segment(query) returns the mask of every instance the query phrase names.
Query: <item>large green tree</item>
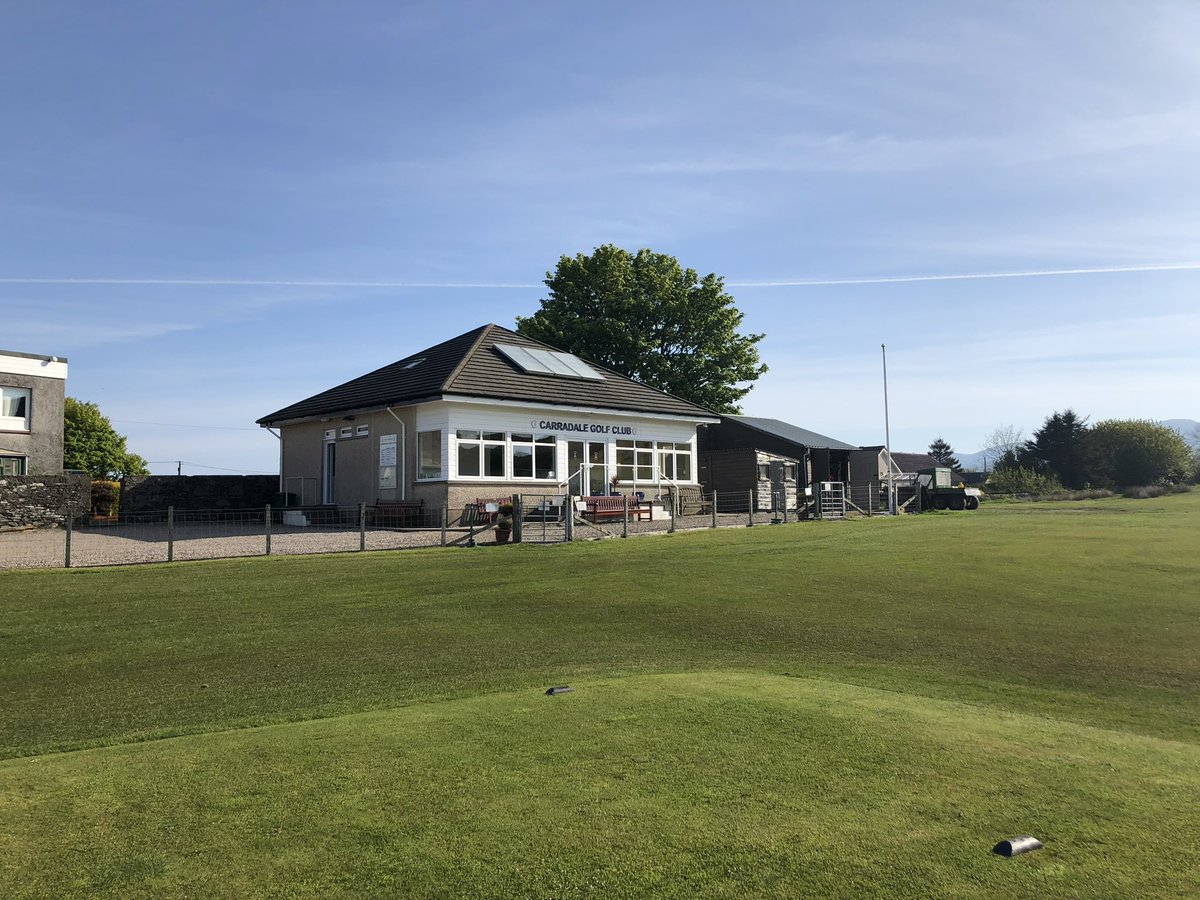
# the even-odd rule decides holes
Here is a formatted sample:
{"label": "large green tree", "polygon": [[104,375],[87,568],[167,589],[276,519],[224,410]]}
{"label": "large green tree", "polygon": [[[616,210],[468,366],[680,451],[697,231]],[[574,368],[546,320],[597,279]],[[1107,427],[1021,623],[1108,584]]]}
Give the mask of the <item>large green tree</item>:
{"label": "large green tree", "polygon": [[1027,442],[1018,457],[1021,465],[1031,465],[1044,474],[1055,474],[1066,488],[1077,489],[1083,487],[1088,482],[1086,437],[1088,429],[1086,417],[1081,418],[1069,408],[1060,413],[1056,411],[1046,419],[1042,427],[1034,432],[1033,439]]}
{"label": "large green tree", "polygon": [[713,273],[700,278],[694,269],[684,269],[674,257],[643,249],[634,254],[612,245],[602,245],[589,255],[562,256],[553,272],[548,272],[545,281],[550,293],[533,316],[516,318],[519,333],[591,360],[637,380],[717,412],[738,412],[737,403],[768,368],[760,362],[756,345],[765,335],[738,333],[744,317],[724,288],[723,279]]}
{"label": "large green tree", "polygon": [[146,459],[129,452],[126,447],[126,437],[117,433],[108,418],[103,415],[96,404],[66,397],[64,411],[64,468],[83,470],[100,479],[119,478],[125,475],[148,474]]}
{"label": "large green tree", "polygon": [[1186,441],[1175,429],[1147,420],[1107,420],[1095,424],[1089,431],[1087,437],[1089,472],[1092,482],[1121,487],[1150,485],[1165,482],[1178,483],[1188,477],[1192,453]]}

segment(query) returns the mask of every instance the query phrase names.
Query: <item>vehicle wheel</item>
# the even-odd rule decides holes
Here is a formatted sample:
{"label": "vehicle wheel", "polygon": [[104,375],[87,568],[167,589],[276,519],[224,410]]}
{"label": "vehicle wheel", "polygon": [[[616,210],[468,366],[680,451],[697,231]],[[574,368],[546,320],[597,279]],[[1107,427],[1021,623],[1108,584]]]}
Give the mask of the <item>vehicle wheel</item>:
{"label": "vehicle wheel", "polygon": [[966,506],[966,500],[965,496],[957,496],[950,499],[950,508],[957,511],[965,510]]}
{"label": "vehicle wheel", "polygon": [[980,503],[979,498],[974,496],[968,496],[966,499],[966,510],[978,510]]}

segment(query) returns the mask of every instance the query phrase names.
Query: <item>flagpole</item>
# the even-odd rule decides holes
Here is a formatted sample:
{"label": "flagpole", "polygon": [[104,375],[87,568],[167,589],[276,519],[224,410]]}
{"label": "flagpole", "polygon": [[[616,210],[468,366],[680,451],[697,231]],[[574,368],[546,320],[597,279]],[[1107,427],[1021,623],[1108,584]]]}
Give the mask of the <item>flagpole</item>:
{"label": "flagpole", "polygon": [[885,447],[887,462],[888,492],[888,506],[890,515],[896,515],[892,459],[890,451],[890,425],[888,403],[887,370],[886,365],[886,345],[881,343],[883,367],[884,403],[885,421]]}

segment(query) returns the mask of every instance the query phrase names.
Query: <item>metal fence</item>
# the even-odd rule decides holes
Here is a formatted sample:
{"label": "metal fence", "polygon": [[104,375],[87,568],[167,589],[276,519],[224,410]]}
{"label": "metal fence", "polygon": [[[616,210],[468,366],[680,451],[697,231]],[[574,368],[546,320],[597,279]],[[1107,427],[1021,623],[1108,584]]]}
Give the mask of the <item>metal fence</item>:
{"label": "metal fence", "polygon": [[496,503],[469,505],[463,509],[381,506],[185,510],[171,509],[112,517],[90,516],[61,528],[18,530],[0,533],[0,568],[44,568],[104,566],[271,555],[315,554],[512,542],[549,543],[620,537],[652,532],[783,524],[814,516],[814,509],[760,509],[755,491],[671,496],[653,504],[628,499],[602,509],[590,498],[549,497],[542,495],[513,495],[511,516]]}

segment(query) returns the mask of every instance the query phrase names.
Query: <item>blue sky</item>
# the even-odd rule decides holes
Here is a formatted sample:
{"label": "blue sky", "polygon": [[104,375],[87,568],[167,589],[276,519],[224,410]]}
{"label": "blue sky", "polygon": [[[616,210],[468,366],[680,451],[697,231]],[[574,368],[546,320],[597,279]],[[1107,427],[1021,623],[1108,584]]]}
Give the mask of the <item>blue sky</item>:
{"label": "blue sky", "polygon": [[[967,453],[999,424],[1033,430],[1056,408],[1100,418],[1200,418],[1200,53],[1200,6],[1192,2],[1108,3],[382,3],[7,3],[0,40],[0,348],[70,357],[69,394],[98,403],[154,469],[275,471],[278,446],[254,418],[487,321],[507,325],[537,309],[543,278],[559,257],[609,243],[673,254],[692,269],[724,275],[770,369],[743,403],[746,413],[783,419],[855,443],[883,442],[880,343],[887,343],[893,449],[920,450],[939,434]],[[865,282],[871,279],[1083,269],[1106,271],[1048,276]]]}

